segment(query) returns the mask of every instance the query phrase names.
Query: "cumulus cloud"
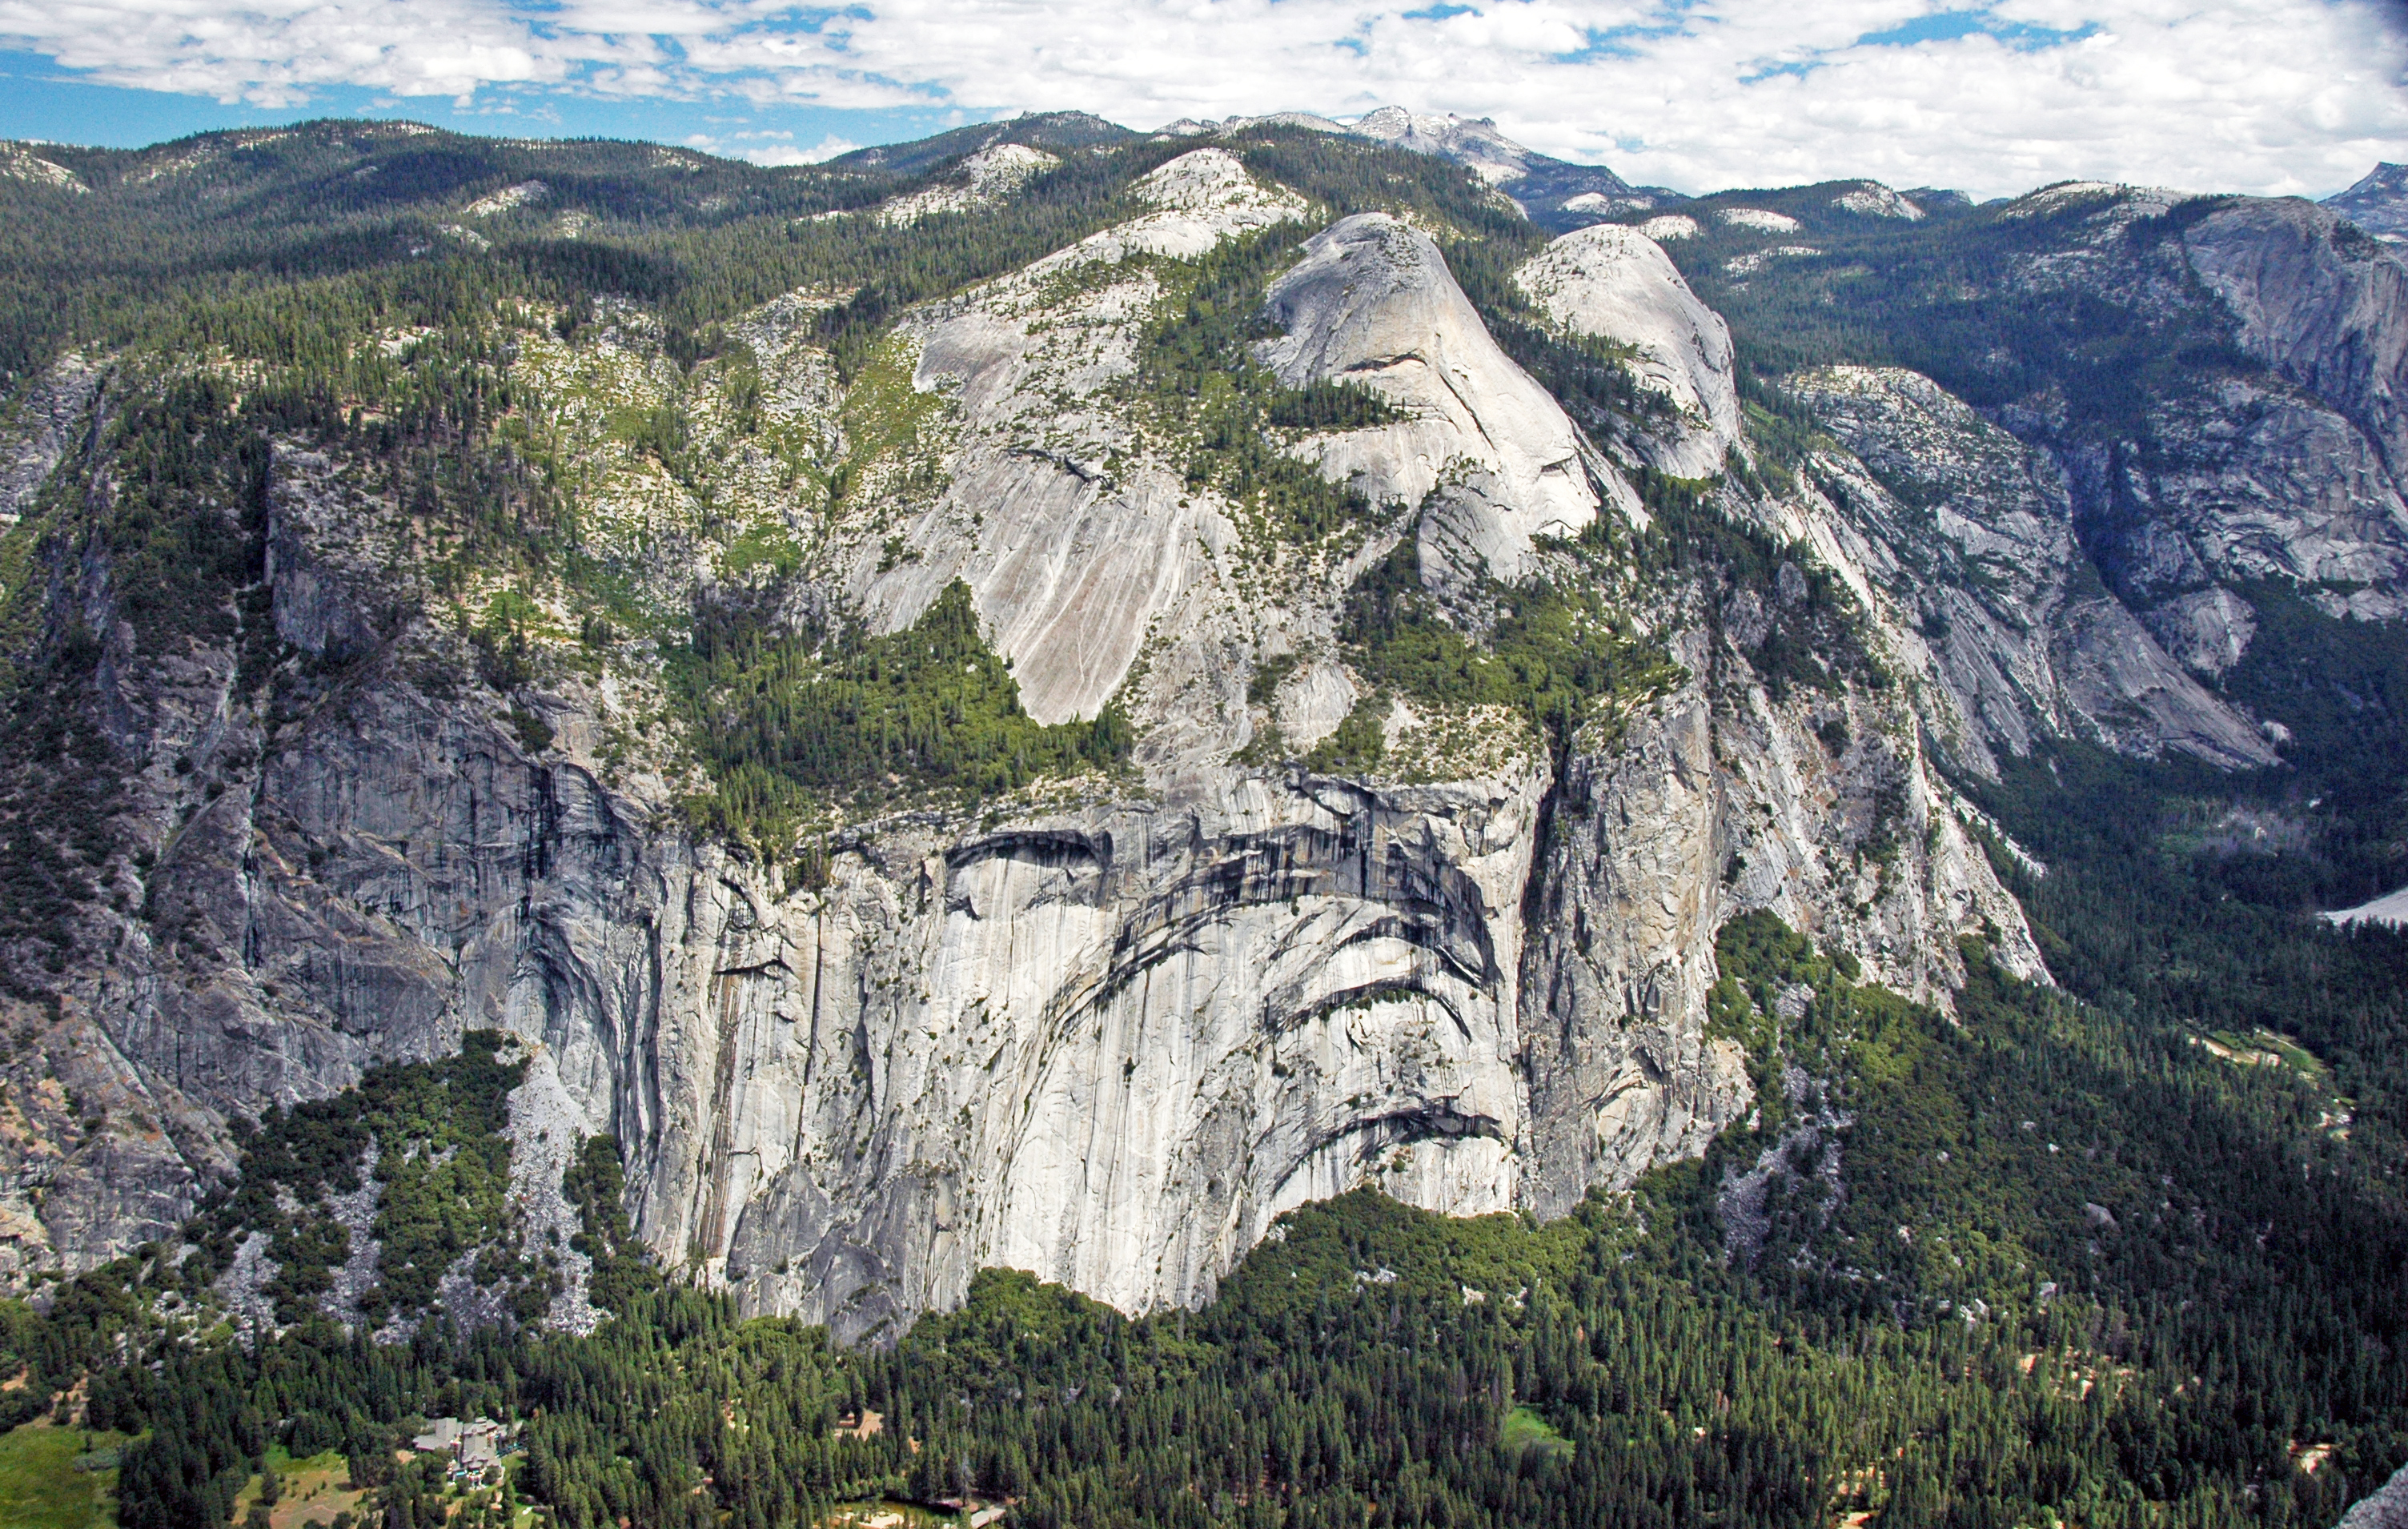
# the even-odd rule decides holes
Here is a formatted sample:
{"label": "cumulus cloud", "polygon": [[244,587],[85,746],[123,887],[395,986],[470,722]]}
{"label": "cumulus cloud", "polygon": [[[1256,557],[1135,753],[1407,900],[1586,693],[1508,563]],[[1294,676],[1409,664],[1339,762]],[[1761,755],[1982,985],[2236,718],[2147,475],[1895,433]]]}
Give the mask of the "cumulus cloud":
{"label": "cumulus cloud", "polygon": [[696,133],[685,136],[685,145],[721,157],[741,159],[758,165],[772,167],[820,163],[863,147],[853,141],[830,134],[815,146],[797,146],[791,132],[766,130],[718,135]]}
{"label": "cumulus cloud", "polygon": [[[105,82],[290,107],[334,85],[458,98],[552,92],[843,109],[1089,110],[1134,125],[1297,107],[1342,114],[1384,104],[1487,117],[1531,147],[1692,192],[1856,174],[1998,194],[2068,176],[2270,193],[2329,192],[2379,158],[2408,158],[2408,47],[2387,0],[873,0],[810,9],[767,0],[0,0],[0,37]],[[749,155],[817,156],[789,144],[738,149]]]}

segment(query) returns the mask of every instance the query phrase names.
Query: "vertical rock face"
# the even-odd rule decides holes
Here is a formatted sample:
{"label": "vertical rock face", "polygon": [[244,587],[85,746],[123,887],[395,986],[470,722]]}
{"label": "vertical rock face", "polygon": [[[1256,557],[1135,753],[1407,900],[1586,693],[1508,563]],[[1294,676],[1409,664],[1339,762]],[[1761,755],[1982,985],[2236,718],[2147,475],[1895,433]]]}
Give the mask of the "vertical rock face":
{"label": "vertical rock face", "polygon": [[[1512,1207],[1524,1108],[1514,1071],[1520,893],[1543,778],[1527,770],[1494,781],[1384,792],[1326,779],[1241,784],[1228,801],[1165,812],[1090,811],[967,839],[910,838],[850,864],[815,918],[783,922],[767,962],[810,977],[746,993],[721,1020],[742,1026],[742,1082],[719,1107],[727,1112],[736,1181],[702,1196],[730,1221],[694,1232],[755,1301],[825,1315],[844,1328],[955,1297],[979,1265],[1024,1266],[1134,1310],[1200,1298],[1279,1211],[1369,1179],[1429,1208],[1472,1213]],[[744,1013],[753,1003],[791,1005],[774,1030]]]}
{"label": "vertical rock face", "polygon": [[[889,630],[910,624],[954,578],[964,579],[1013,668],[1028,713],[1046,723],[1096,715],[1124,681],[1152,632],[1208,625],[1214,557],[1236,535],[1221,506],[1188,492],[1175,465],[1140,450],[1126,404],[1113,392],[1134,370],[1139,332],[1164,293],[1156,272],[1131,255],[1193,258],[1218,243],[1301,215],[1301,197],[1254,183],[1233,155],[1212,148],[1180,156],[1140,179],[1133,191],[1155,209],[905,322],[896,343],[915,350],[912,405],[942,409],[928,444],[943,452],[948,486],[923,507],[839,527],[846,579],[877,624]],[[898,561],[882,539],[897,530],[910,555]]]}
{"label": "vertical rock face", "polygon": [[1983,936],[2009,970],[2043,981],[2047,974],[2020,913],[1947,806],[1952,794],[1919,750],[1908,706],[1895,697],[1775,698],[1738,647],[1736,611],[1720,640],[1696,630],[1676,646],[1692,681],[1637,718],[1610,750],[1594,732],[1575,740],[1531,887],[1523,1007],[1533,1125],[1523,1201],[1543,1215],[1569,1209],[1592,1184],[1626,1184],[1655,1164],[1695,1153],[1752,1103],[1742,1053],[1730,1042],[1708,1039],[1699,1022],[1714,973],[1714,933],[1733,916],[1761,907],[1861,960],[1870,980],[1938,1003],[1963,979],[1956,940]]}
{"label": "vertical rock face", "polygon": [[2239,342],[2247,352],[2337,410],[2371,438],[2395,476],[2408,472],[2408,270],[2395,251],[2350,238],[2334,214],[2301,202],[2249,202],[2202,219],[2186,233],[2184,242],[2191,268],[2237,320]]}
{"label": "vertical rock face", "polygon": [[100,370],[80,355],[69,355],[51,367],[19,397],[6,422],[6,450],[0,452],[0,515],[12,523],[65,452],[76,431],[89,425],[88,409],[101,379]]}
{"label": "vertical rock face", "polygon": [[[2240,660],[2256,628],[2248,586],[2265,579],[2289,585],[2328,614],[2394,621],[2408,613],[2408,271],[2395,248],[2370,238],[2328,209],[2300,201],[2187,198],[2167,192],[2078,183],[2028,196],[2007,215],[2072,219],[2063,247],[2021,256],[2010,285],[2025,296],[2075,291],[2104,300],[2143,324],[2180,326],[2256,364],[2129,384],[2131,396],[2114,417],[2069,433],[2064,395],[2043,393],[2000,411],[2002,423],[2057,458],[2067,480],[2078,542],[2113,595],[2183,664],[2212,677]],[[2180,223],[2179,237],[2142,232]]]}
{"label": "vertical rock face", "polygon": [[[366,463],[297,441],[274,442],[261,493],[259,595],[227,634],[142,652],[105,569],[62,573],[112,640],[93,702],[126,768],[127,896],[87,907],[55,1034],[116,1122],[69,1157],[0,1183],[22,1264],[93,1262],[172,1225],[225,1160],[225,1120],[342,1088],[376,1059],[441,1054],[475,1026],[513,1032],[536,1055],[515,1118],[530,1194],[558,1180],[558,1136],[609,1131],[622,1143],[636,1223],[661,1255],[765,1309],[797,1311],[861,1337],[957,1297],[982,1265],[1025,1267],[1133,1310],[1202,1299],[1282,1209],[1366,1182],[1434,1210],[1555,1212],[1702,1144],[1749,1102],[1740,1057],[1703,1033],[1714,930],[1734,913],[1770,906],[1902,991],[1944,1002],[1961,935],[1985,934],[2014,969],[2042,975],[2020,919],[1958,827],[1904,701],[1836,679],[1810,689],[1758,673],[1752,656],[1807,597],[1794,563],[1765,591],[1664,587],[1627,615],[1663,635],[1684,676],[1665,696],[1573,733],[1559,755],[1522,718],[1467,711],[1411,724],[1483,740],[1343,778],[1244,755],[1273,714],[1344,713],[1371,690],[1335,638],[1353,579],[1408,535],[1436,580],[1566,574],[1545,541],[1636,508],[1629,486],[1489,335],[1426,236],[1391,218],[1351,218],[1315,236],[1271,291],[1267,363],[1287,382],[1358,379],[1405,412],[1402,423],[1283,444],[1387,506],[1340,556],[1270,544],[1133,422],[1125,389],[1173,262],[1302,210],[1215,149],[1173,161],[1139,188],[1154,210],[900,323],[841,397],[784,298],[741,323],[797,479],[841,451],[860,489],[822,513],[774,498],[780,463],[717,424],[730,413],[708,368],[678,374],[630,312],[570,352],[535,333],[512,361],[529,407],[587,460],[596,544],[657,550],[633,582],[670,607],[741,584],[734,540],[792,540],[796,603],[898,632],[959,578],[1040,722],[1087,717],[1117,699],[1140,736],[1131,775],[1037,785],[970,811],[932,799],[835,828],[824,879],[803,885],[696,828],[680,807],[700,778],[664,721],[660,659],[602,633],[538,673],[504,674],[446,604],[411,519]],[[720,532],[670,477],[580,422],[677,398]],[[1249,682],[1266,651],[1300,659],[1265,706]],[[1716,328],[1689,317],[1707,389]],[[267,653],[280,689],[243,678]]]}

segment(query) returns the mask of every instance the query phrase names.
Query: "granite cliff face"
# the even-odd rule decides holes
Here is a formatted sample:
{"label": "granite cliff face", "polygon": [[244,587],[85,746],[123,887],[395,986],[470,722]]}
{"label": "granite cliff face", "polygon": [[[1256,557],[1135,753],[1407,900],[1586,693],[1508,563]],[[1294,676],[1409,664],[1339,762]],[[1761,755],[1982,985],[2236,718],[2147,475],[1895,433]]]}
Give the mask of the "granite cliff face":
{"label": "granite cliff face", "polygon": [[1632,380],[1668,406],[1632,431],[1632,450],[1648,466],[1675,477],[1703,479],[1717,475],[1744,439],[1730,336],[1725,321],[1697,299],[1655,238],[1628,226],[1601,224],[1562,236],[1514,273],[1515,284],[1554,321],[1570,333],[1629,348]]}
{"label": "granite cliff face", "polygon": [[[1431,1209],[1554,1213],[1703,1144],[1750,1107],[1744,1059],[1704,1028],[1717,928],[1767,907],[1899,992],[1945,1004],[1970,936],[2028,977],[2046,972],[1932,754],[1978,764],[2058,736],[2252,766],[2273,758],[2259,731],[2204,689],[2166,610],[2208,588],[2172,583],[2139,616],[2083,576],[2084,480],[1912,372],[1830,367],[1794,382],[1828,433],[1809,471],[1756,476],[1727,328],[1638,233],[1600,226],[1546,246],[1512,279],[1554,332],[1612,349],[1656,407],[1594,432],[1500,347],[1428,233],[1382,212],[1336,219],[1213,147],[1170,159],[1130,187],[1131,216],[1002,277],[903,313],[843,377],[811,328],[828,295],[781,296],[730,327],[738,353],[681,365],[656,320],[631,303],[534,319],[494,352],[528,434],[570,466],[588,556],[615,559],[623,622],[676,622],[735,605],[875,635],[909,634],[958,580],[1037,723],[1125,714],[1136,738],[1126,770],[1044,779],[979,804],[906,791],[814,822],[827,855],[810,876],[696,820],[703,762],[670,699],[674,641],[450,559],[374,437],[290,431],[259,444],[256,475],[222,505],[223,535],[256,550],[222,622],[168,636],[109,539],[66,533],[122,489],[108,422],[171,379],[64,364],[18,408],[6,482],[22,514],[47,484],[41,619],[93,634],[75,703],[105,740],[110,849],[52,966],[21,942],[20,1046],[0,1139],[0,1234],[16,1271],[92,1264],[173,1227],[228,1160],[227,1121],[345,1087],[374,1059],[441,1054],[468,1028],[504,1028],[531,1048],[516,1193],[555,1221],[562,1139],[616,1135],[638,1230],[660,1254],[766,1310],[797,1311],[861,1337],[956,1299],[981,1265],[1025,1267],[1133,1311],[1201,1299],[1283,1209],[1366,1182]],[[1340,381],[1378,397],[1381,423],[1280,427],[1276,447],[1370,507],[1342,536],[1281,540],[1256,500],[1212,485],[1137,390],[1148,326],[1190,299],[1199,258],[1284,225],[1297,243],[1261,293],[1260,365],[1292,389]],[[1369,669],[1350,601],[1401,550],[1440,607],[1499,621],[1534,589],[1588,579],[1670,679],[1598,699],[1554,735],[1513,707],[1392,694]],[[2357,435],[2388,485],[2390,278],[2305,289],[2210,218],[2187,235],[2269,358]],[[1638,469],[1698,480],[1734,467],[1685,512],[1756,538],[1763,568],[1650,562]],[[2329,520],[2332,568],[2389,555],[2382,501]],[[2362,367],[2290,343],[2303,304]],[[1383,744],[1370,764],[1311,753],[1350,723]],[[17,760],[19,804],[56,782]],[[673,416],[686,449],[646,446]]]}
{"label": "granite cliff face", "polygon": [[2170,749],[2232,768],[2272,764],[2278,757],[2258,728],[2207,691],[2092,574],[2077,545],[2071,499],[2063,473],[2047,454],[2032,450],[1917,373],[1839,366],[1796,378],[1793,389],[1852,455],[1818,458],[1820,488],[1800,497],[1801,533],[1863,582],[1890,619],[1896,641],[1936,683],[1927,692],[1934,731],[1956,755],[1988,774],[1999,751],[2027,755],[2041,736],[2084,736],[2120,751],[2151,757]]}
{"label": "granite cliff face", "polygon": [[1459,584],[1486,572],[1512,582],[1533,571],[1536,537],[1573,537],[1597,517],[1601,485],[1626,515],[1636,511],[1636,499],[1552,398],[1498,349],[1426,236],[1388,216],[1369,213],[1344,220],[1306,242],[1303,259],[1271,288],[1268,310],[1286,334],[1262,345],[1262,360],[1289,384],[1342,379],[1369,387],[1399,407],[1404,422],[1315,441],[1312,449],[1325,476],[1355,483],[1372,502],[1423,506],[1420,535],[1423,569]]}
{"label": "granite cliff face", "polygon": [[2245,651],[2255,626],[2249,587],[2269,580],[2294,587],[2329,615],[2390,621],[2408,609],[2408,500],[2403,500],[2402,364],[2408,358],[2407,270],[2393,249],[2365,237],[2329,210],[2304,202],[2205,198],[2078,184],[2026,198],[2032,218],[2075,216],[2069,248],[2023,259],[2015,284],[2028,293],[2096,294],[2151,322],[2190,323],[2237,352],[2221,364],[2200,366],[2182,383],[2143,389],[2108,429],[2068,432],[2062,396],[2041,395],[2003,411],[2001,422],[2055,457],[2066,477],[2078,537],[2110,588],[2173,657],[2205,677],[2224,672]]}

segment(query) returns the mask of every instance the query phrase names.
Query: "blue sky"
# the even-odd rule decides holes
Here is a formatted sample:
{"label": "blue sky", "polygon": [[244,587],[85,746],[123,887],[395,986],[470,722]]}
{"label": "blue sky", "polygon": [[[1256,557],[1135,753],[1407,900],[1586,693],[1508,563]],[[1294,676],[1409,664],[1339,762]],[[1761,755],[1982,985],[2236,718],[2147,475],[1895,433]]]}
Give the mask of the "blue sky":
{"label": "blue sky", "polygon": [[603,136],[681,142],[701,136],[730,155],[775,158],[783,147],[804,155],[827,144],[870,144],[920,137],[990,115],[936,104],[922,107],[852,109],[727,99],[606,96],[566,89],[487,89],[465,103],[444,95],[398,96],[390,92],[348,85],[320,86],[301,104],[275,107],[108,83],[35,52],[0,50],[0,137],[42,139],[104,147],[136,148],[201,131],[277,125],[327,116],[409,120],[466,133],[517,136]]}
{"label": "blue sky", "polygon": [[779,164],[1025,110],[1085,109],[1134,126],[1298,107],[1344,116],[1385,104],[1485,117],[1532,147],[1690,192],[1856,175],[2000,195],[2066,178],[2123,179],[2193,189],[2327,194],[2382,159],[2408,160],[2408,47],[2388,0],[858,0],[838,7],[725,0],[0,0],[0,136],[118,145],[321,115],[401,116],[475,133],[647,137]]}

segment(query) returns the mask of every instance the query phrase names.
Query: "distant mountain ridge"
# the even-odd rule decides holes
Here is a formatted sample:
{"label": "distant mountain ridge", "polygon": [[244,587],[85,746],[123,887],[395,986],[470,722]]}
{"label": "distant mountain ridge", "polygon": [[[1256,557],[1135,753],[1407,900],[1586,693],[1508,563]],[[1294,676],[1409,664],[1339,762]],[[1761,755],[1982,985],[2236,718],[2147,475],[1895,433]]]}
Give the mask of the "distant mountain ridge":
{"label": "distant mountain ridge", "polygon": [[1008,120],[969,125],[921,139],[859,149],[825,162],[829,168],[907,176],[922,174],[948,161],[1007,144],[1054,151],[1083,150],[1132,141],[1142,135],[1088,112],[1064,111],[1030,114]]}
{"label": "distant mountain ridge", "polygon": [[1534,223],[1561,233],[1627,212],[1647,210],[1685,201],[1684,194],[1659,187],[1635,187],[1606,166],[1573,164],[1539,153],[1503,136],[1490,118],[1469,119],[1452,113],[1424,115],[1390,105],[1348,122],[1308,112],[1293,111],[1212,121],[1182,119],[1160,130],[1167,135],[1229,135],[1253,127],[1303,128],[1367,139],[1464,164],[1514,201]]}
{"label": "distant mountain ridge", "polygon": [[2345,191],[2325,200],[2321,204],[2351,221],[2366,232],[2393,242],[2408,242],[2408,165],[2384,163]]}
{"label": "distant mountain ridge", "polygon": [[[1491,119],[1469,119],[1453,113],[1423,114],[1389,105],[1349,121],[1303,110],[1214,120],[1181,119],[1158,130],[1154,136],[1226,136],[1251,129],[1303,129],[1364,139],[1463,164],[1512,199],[1537,225],[1559,233],[1627,213],[1673,206],[1688,198],[1662,187],[1635,187],[1607,166],[1570,163],[1533,150],[1503,135]],[[955,160],[1010,144],[1056,153],[1116,146],[1147,136],[1089,113],[1069,111],[1042,113],[958,128],[921,140],[860,149],[826,162],[831,169],[903,176],[922,175]]]}

